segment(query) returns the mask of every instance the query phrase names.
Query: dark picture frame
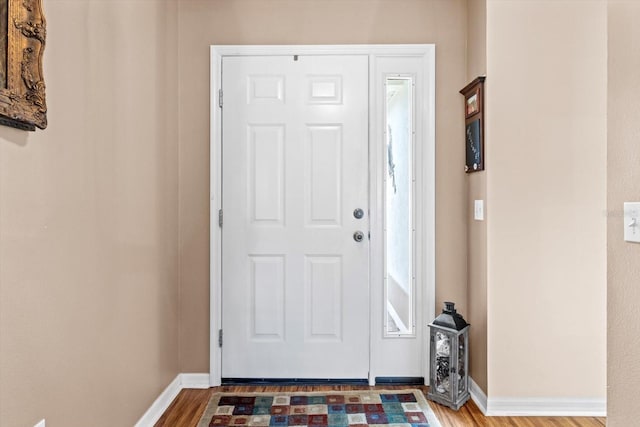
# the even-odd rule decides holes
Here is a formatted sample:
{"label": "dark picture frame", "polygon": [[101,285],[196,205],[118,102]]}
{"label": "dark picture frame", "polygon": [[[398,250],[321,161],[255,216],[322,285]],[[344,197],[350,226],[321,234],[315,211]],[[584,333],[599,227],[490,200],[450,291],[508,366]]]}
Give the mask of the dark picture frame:
{"label": "dark picture frame", "polygon": [[44,130],[47,126],[47,112],[42,61],[46,36],[46,23],[42,6],[42,0],[0,0],[0,124],[24,130],[34,131],[37,127]]}
{"label": "dark picture frame", "polygon": [[484,96],[483,91],[484,87],[485,76],[479,76],[462,89],[460,92],[464,97],[465,127],[465,172],[470,173],[484,170],[484,115],[483,111],[484,103]]}

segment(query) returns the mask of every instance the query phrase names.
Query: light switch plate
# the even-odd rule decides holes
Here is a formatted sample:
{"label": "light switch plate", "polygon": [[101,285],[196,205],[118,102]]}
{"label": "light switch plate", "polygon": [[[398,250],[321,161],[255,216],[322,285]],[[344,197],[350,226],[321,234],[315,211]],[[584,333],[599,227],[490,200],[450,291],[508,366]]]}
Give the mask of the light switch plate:
{"label": "light switch plate", "polygon": [[640,202],[624,202],[624,240],[628,242],[635,242],[640,243]]}
{"label": "light switch plate", "polygon": [[482,200],[474,200],[474,220],[478,220],[480,221],[484,220],[484,201]]}

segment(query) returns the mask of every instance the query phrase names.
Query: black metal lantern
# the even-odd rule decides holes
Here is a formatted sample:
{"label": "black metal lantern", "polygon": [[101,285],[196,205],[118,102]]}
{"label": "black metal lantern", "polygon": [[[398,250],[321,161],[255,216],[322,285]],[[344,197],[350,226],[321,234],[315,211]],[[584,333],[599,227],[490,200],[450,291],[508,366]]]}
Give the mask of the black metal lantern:
{"label": "black metal lantern", "polygon": [[453,302],[445,302],[445,307],[442,313],[429,325],[430,329],[430,387],[427,397],[431,400],[457,410],[469,399],[468,374],[468,332],[470,326],[461,315],[456,312]]}

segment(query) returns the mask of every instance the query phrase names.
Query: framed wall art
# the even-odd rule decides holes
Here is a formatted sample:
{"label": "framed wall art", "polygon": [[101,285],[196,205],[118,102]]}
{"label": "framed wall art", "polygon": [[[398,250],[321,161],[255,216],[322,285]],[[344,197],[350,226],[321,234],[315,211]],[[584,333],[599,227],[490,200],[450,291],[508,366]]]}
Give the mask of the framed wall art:
{"label": "framed wall art", "polygon": [[45,90],[42,62],[46,36],[46,23],[42,7],[42,0],[0,0],[0,124],[26,130],[44,129],[47,125]]}
{"label": "framed wall art", "polygon": [[483,91],[483,86],[486,76],[480,76],[463,88],[460,92],[464,97],[465,121],[465,172],[470,173],[484,170],[484,127],[483,106],[484,102]]}

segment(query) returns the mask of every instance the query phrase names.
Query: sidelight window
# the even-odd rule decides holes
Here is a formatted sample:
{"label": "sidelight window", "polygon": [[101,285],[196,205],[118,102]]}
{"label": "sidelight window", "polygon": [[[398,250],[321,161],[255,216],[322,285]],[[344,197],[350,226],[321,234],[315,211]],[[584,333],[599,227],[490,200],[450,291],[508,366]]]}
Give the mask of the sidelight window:
{"label": "sidelight window", "polygon": [[386,81],[386,118],[385,122],[386,144],[385,156],[384,229],[384,252],[385,256],[384,281],[385,304],[384,309],[384,332],[387,337],[415,336],[415,292],[414,249],[415,235],[414,214],[415,184],[414,161],[414,82],[412,76],[387,76]]}

